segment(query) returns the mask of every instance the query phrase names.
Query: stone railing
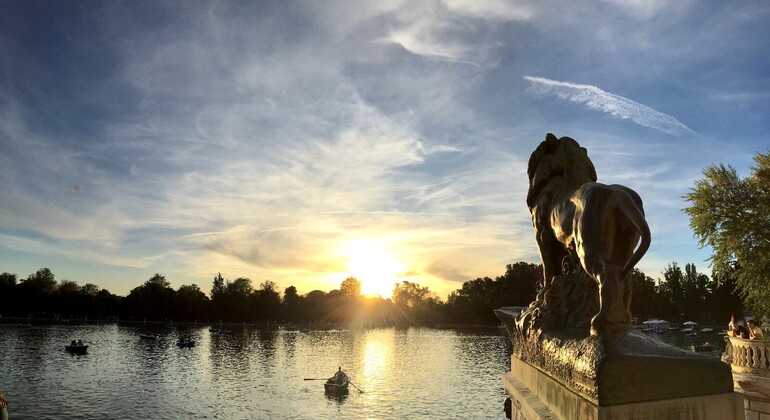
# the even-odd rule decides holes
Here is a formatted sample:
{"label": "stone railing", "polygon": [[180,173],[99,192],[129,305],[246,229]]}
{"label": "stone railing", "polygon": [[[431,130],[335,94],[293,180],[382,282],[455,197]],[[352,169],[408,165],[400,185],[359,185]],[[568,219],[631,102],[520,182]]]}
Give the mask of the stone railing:
{"label": "stone railing", "polygon": [[733,337],[725,337],[726,345],[725,353],[723,356],[723,360],[731,365],[733,372],[764,377],[770,377],[770,340],[752,340]]}

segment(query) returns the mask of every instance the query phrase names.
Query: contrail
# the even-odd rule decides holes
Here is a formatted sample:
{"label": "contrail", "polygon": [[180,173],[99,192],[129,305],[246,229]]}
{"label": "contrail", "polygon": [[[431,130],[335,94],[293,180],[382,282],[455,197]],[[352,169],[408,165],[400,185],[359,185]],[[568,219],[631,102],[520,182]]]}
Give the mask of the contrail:
{"label": "contrail", "polygon": [[523,78],[531,83],[531,91],[538,95],[554,95],[559,98],[572,102],[584,104],[590,108],[601,111],[622,119],[627,119],[637,124],[659,130],[677,136],[688,134],[699,135],[675,118],[627,98],[604,91],[596,86],[557,81],[539,77],[526,76]]}

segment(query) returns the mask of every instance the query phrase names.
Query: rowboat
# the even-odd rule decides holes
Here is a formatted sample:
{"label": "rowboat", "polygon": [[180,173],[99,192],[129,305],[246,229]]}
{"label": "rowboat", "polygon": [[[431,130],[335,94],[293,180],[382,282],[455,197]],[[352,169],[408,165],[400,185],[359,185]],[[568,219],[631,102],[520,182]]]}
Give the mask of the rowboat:
{"label": "rowboat", "polygon": [[177,345],[181,348],[187,347],[191,347],[195,346],[195,341],[191,339],[187,339],[183,338],[177,342]]}
{"label": "rowboat", "polygon": [[348,376],[339,368],[335,375],[328,379],[324,384],[324,388],[326,393],[331,393],[338,394],[347,393],[350,380]]}
{"label": "rowboat", "polygon": [[141,340],[157,340],[158,336],[156,335],[143,334],[139,334]]}
{"label": "rowboat", "polygon": [[714,348],[711,344],[706,342],[700,345],[692,344],[691,346],[691,350],[695,352],[701,352],[710,351]]}
{"label": "rowboat", "polygon": [[65,345],[65,350],[71,353],[78,354],[84,354],[86,353],[89,346],[84,344],[80,345]]}

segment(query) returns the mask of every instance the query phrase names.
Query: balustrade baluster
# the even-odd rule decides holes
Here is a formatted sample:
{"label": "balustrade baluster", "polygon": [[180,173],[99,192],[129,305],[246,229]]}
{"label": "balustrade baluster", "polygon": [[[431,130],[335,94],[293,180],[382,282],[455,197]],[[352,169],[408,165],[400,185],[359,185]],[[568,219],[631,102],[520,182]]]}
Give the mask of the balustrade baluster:
{"label": "balustrade baluster", "polygon": [[759,346],[753,345],[751,346],[752,354],[752,362],[751,367],[755,368],[759,368],[760,366],[760,350]]}

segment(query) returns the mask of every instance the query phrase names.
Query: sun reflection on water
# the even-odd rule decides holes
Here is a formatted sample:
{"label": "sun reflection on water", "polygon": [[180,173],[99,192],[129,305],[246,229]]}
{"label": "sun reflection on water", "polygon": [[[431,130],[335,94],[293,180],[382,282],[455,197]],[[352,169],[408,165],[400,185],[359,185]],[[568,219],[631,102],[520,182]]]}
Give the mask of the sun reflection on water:
{"label": "sun reflection on water", "polygon": [[372,331],[373,337],[368,337],[365,346],[364,355],[363,372],[366,378],[381,378],[385,376],[389,367],[389,361],[393,353],[393,345],[392,338],[382,334],[377,334],[378,331]]}

